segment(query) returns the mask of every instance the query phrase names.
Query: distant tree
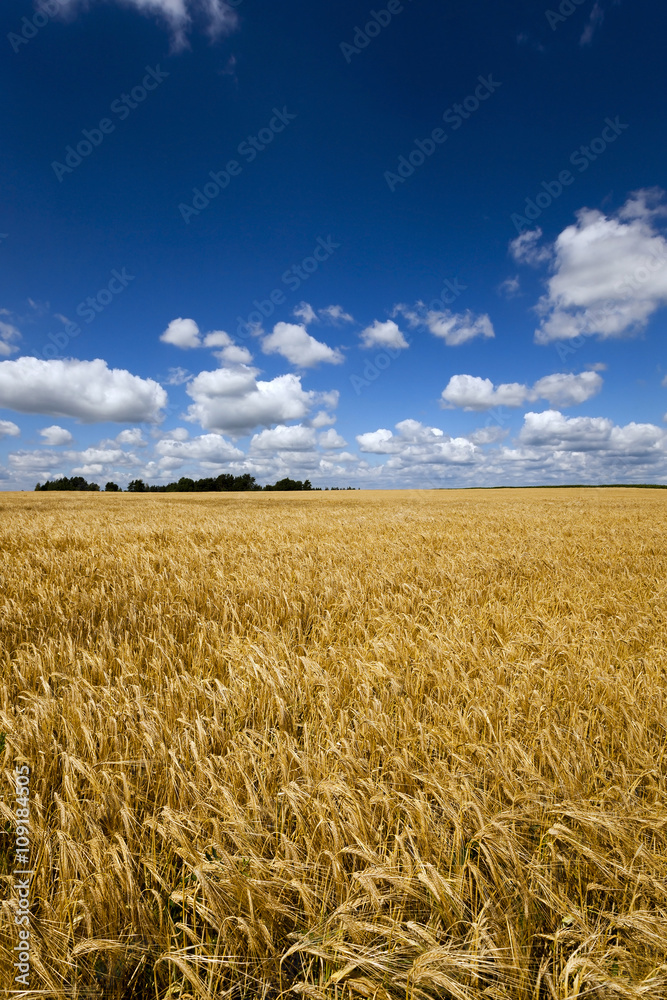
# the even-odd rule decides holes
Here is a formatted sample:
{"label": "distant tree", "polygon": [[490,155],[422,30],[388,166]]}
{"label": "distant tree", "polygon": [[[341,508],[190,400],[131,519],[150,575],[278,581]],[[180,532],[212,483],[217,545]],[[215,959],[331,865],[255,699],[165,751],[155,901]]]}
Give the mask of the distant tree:
{"label": "distant tree", "polygon": [[121,491],[119,486],[113,482],[107,482],[105,486],[105,491],[110,492],[116,492]]}
{"label": "distant tree", "polygon": [[127,488],[128,492],[146,492],[147,488],[146,484],[141,479],[137,479],[130,482]]}
{"label": "distant tree", "polygon": [[313,489],[309,479],[304,482],[293,480],[289,478],[285,478],[272,485],[274,486],[268,485],[263,489],[270,491],[308,491]]}

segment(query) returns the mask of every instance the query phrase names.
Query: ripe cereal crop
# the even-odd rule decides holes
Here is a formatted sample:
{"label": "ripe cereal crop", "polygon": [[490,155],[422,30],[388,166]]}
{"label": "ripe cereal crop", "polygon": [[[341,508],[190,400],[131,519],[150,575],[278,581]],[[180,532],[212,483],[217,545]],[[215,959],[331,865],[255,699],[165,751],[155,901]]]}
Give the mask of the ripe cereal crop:
{"label": "ripe cereal crop", "polygon": [[1,859],[0,987],[16,990],[13,803],[16,762],[30,769],[30,985],[15,995],[30,998],[124,1000],[271,1000],[298,996],[315,1000],[665,1000],[667,988],[667,497],[661,490],[542,490],[232,494],[1,494],[0,499],[0,764],[3,774]]}

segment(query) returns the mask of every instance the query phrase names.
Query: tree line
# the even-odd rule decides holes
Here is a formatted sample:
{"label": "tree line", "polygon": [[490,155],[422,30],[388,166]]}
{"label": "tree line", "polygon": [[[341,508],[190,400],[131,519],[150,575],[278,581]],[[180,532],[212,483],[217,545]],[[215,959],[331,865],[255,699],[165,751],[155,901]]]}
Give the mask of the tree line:
{"label": "tree line", "polygon": [[[214,478],[206,478],[195,480],[184,476],[176,482],[158,486],[146,484],[142,479],[136,479],[130,482],[126,492],[148,493],[190,492],[234,492],[267,491],[309,491],[322,489],[313,487],[309,480],[299,481],[288,478],[284,478],[272,485],[260,486],[252,475],[246,474],[235,476],[231,474],[222,474]],[[75,476],[70,478],[66,477],[35,485],[35,491],[100,491],[100,486],[95,483],[88,483],[82,476]],[[114,482],[107,482],[104,488],[105,492],[122,492],[121,487]],[[332,487],[334,491],[340,488]]]}

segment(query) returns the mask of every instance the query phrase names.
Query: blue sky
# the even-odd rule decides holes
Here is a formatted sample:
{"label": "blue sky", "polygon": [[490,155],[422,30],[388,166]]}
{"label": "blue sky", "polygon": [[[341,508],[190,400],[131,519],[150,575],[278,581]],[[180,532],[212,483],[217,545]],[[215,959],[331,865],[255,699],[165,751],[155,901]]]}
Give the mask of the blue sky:
{"label": "blue sky", "polygon": [[667,234],[664,9],[656,0],[624,0],[444,4],[422,0],[280,5],[263,0],[39,0],[5,0],[2,11],[2,203],[0,213],[0,489],[32,489],[36,481],[77,473],[100,483],[251,472],[262,485],[287,475],[319,484],[378,488],[616,482],[667,482],[667,360],[664,349],[667,296]]}

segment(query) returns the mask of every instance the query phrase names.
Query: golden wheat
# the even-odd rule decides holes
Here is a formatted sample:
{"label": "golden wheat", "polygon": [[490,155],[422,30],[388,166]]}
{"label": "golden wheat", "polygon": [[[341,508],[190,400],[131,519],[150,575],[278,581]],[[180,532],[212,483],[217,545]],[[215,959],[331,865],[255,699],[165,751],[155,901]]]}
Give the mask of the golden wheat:
{"label": "golden wheat", "polygon": [[7,740],[0,760],[4,774],[0,978],[6,991],[14,988],[13,775],[17,760],[31,768],[32,898],[31,996],[213,1000],[289,996],[349,1000],[564,1000],[579,997],[661,1000],[667,995],[667,557],[665,493],[636,490],[200,495],[4,494],[0,497],[2,561],[0,723]]}

